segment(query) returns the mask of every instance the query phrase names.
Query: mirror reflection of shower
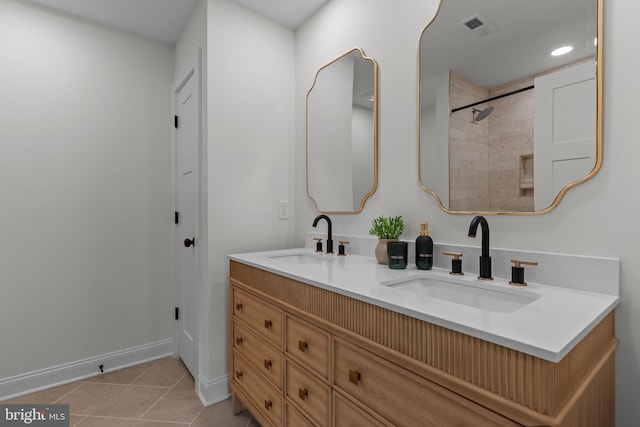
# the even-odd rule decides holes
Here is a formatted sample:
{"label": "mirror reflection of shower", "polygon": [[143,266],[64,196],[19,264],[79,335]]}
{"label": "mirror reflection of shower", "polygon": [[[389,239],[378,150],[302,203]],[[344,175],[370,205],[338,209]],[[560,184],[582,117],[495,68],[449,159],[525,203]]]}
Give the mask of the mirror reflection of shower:
{"label": "mirror reflection of shower", "polygon": [[493,112],[494,108],[494,107],[490,106],[486,108],[481,110],[474,108],[473,107],[472,113],[473,117],[472,122],[475,123],[479,122],[485,119]]}

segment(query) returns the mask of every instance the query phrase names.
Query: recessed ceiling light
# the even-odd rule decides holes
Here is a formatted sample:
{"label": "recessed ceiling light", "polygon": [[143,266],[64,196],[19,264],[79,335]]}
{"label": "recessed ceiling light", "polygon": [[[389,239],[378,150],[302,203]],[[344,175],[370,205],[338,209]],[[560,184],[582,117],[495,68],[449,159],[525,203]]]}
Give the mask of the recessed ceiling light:
{"label": "recessed ceiling light", "polygon": [[551,55],[554,56],[560,56],[568,53],[572,51],[573,50],[573,46],[569,45],[568,46],[564,46],[556,49],[551,52]]}

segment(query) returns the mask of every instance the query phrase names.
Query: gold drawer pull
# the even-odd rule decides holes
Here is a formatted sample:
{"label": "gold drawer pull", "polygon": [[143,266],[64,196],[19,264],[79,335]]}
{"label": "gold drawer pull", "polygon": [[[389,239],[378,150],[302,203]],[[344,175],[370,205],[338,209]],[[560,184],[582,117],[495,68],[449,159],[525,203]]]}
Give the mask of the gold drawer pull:
{"label": "gold drawer pull", "polygon": [[299,389],[299,398],[304,401],[308,395],[308,391],[306,389],[300,388]]}
{"label": "gold drawer pull", "polygon": [[264,327],[268,329],[270,329],[272,326],[272,321],[270,320],[265,319],[264,322]]}
{"label": "gold drawer pull", "polygon": [[357,371],[349,369],[349,381],[356,385],[358,385],[360,378],[361,380],[361,374]]}
{"label": "gold drawer pull", "polygon": [[264,366],[266,370],[267,368],[267,370],[271,369],[272,363],[270,360],[266,359],[264,359]]}
{"label": "gold drawer pull", "polygon": [[271,408],[273,406],[271,401],[269,400],[265,400],[264,403],[265,409],[269,411]]}
{"label": "gold drawer pull", "polygon": [[298,343],[298,347],[301,352],[306,352],[306,351],[308,348],[308,343],[305,341],[299,340]]}
{"label": "gold drawer pull", "polygon": [[243,372],[239,370],[236,370],[235,374],[237,379],[241,379],[243,376]]}
{"label": "gold drawer pull", "polygon": [[242,345],[243,343],[243,338],[241,337],[236,337],[236,344],[238,345]]}
{"label": "gold drawer pull", "polygon": [[236,303],[236,310],[238,311],[242,311],[243,307],[243,304],[241,303]]}

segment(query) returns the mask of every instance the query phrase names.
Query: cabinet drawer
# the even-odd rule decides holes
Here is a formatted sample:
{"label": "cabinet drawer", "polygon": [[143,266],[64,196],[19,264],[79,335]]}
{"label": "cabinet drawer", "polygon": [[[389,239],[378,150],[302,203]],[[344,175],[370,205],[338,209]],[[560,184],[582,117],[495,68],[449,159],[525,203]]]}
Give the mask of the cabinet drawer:
{"label": "cabinet drawer", "polygon": [[293,402],[310,418],[320,426],[329,426],[330,423],[331,393],[329,386],[305,371],[301,366],[290,360],[286,360],[286,396],[289,402]]}
{"label": "cabinet drawer", "polygon": [[423,427],[466,426],[482,427],[511,426],[518,425],[432,382],[418,376],[398,366],[353,345],[339,339],[334,340],[334,385],[354,397],[368,407],[397,425]]}
{"label": "cabinet drawer", "polygon": [[333,396],[333,427],[347,426],[352,427],[384,427],[390,425],[381,422],[360,408],[338,393],[334,391]]}
{"label": "cabinet drawer", "polygon": [[249,396],[253,403],[271,423],[277,426],[282,425],[283,417],[283,400],[282,395],[265,381],[240,357],[234,353],[233,356],[233,373],[232,385],[236,385],[243,389],[245,395]]}
{"label": "cabinet drawer", "polygon": [[286,338],[285,349],[286,353],[307,367],[315,371],[324,378],[328,380],[329,366],[329,350],[331,339],[329,333],[306,322],[300,319],[286,316]]}
{"label": "cabinet drawer", "polygon": [[253,332],[249,328],[238,322],[233,321],[233,347],[235,351],[239,353],[258,371],[266,377],[280,390],[282,390],[283,378],[283,356],[280,351],[260,338]]}
{"label": "cabinet drawer", "polygon": [[298,410],[289,403],[285,401],[286,423],[286,427],[318,427],[314,423],[307,418]]}
{"label": "cabinet drawer", "polygon": [[282,349],[283,323],[283,311],[260,299],[235,288],[233,288],[233,314],[236,318],[240,319],[250,326],[262,336]]}

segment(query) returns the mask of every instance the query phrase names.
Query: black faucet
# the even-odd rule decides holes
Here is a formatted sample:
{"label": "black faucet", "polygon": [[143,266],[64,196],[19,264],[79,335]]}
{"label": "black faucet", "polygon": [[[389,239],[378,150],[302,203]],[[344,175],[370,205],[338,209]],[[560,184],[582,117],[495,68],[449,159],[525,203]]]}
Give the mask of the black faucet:
{"label": "black faucet", "polygon": [[325,219],[328,225],[327,248],[326,253],[328,254],[332,254],[333,252],[332,228],[332,224],[330,218],[326,215],[322,214],[324,215],[319,215],[315,218],[313,223],[313,227],[316,227],[320,219]]}
{"label": "black faucet", "polygon": [[491,258],[489,255],[489,228],[487,220],[482,216],[475,216],[472,220],[469,228],[468,237],[476,238],[477,226],[481,224],[482,236],[482,253],[481,251],[479,270],[480,272],[478,278],[482,280],[492,280],[491,265]]}

